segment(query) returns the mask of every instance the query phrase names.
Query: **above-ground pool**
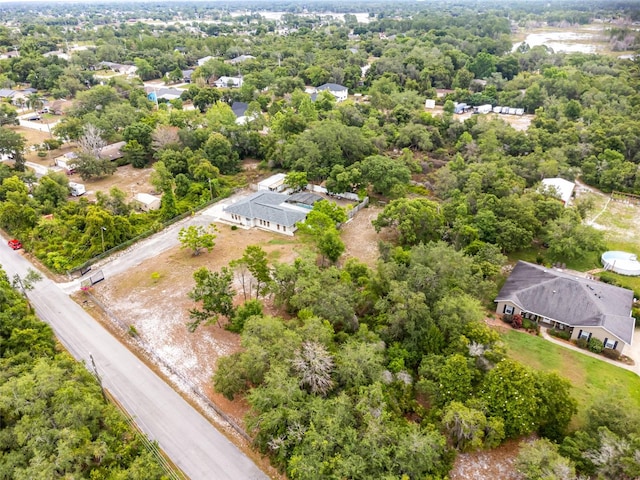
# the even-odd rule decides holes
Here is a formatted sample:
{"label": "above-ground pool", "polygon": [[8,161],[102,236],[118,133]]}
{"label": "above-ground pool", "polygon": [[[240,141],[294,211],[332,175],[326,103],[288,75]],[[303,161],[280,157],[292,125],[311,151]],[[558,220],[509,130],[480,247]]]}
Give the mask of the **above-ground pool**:
{"label": "above-ground pool", "polygon": [[621,251],[608,251],[603,253],[601,259],[605,269],[624,275],[635,276],[640,275],[640,262],[635,254]]}

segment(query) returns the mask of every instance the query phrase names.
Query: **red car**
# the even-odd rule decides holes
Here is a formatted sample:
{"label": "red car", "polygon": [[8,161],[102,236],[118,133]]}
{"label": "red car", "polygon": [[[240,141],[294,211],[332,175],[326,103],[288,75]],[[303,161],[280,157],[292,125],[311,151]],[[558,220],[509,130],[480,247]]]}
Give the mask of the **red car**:
{"label": "red car", "polygon": [[20,241],[16,239],[12,239],[8,241],[8,246],[14,250],[17,250],[22,248],[22,245]]}

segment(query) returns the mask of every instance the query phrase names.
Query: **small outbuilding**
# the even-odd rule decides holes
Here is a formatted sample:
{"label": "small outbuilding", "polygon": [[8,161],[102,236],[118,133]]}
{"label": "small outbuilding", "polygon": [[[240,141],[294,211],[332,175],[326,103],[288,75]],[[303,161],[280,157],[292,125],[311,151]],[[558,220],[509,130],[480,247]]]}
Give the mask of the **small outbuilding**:
{"label": "small outbuilding", "polygon": [[282,173],[278,173],[258,183],[258,191],[265,191],[280,192],[285,188],[284,182],[287,174]]}
{"label": "small outbuilding", "polygon": [[107,145],[101,149],[98,155],[100,159],[108,159],[112,161],[116,160],[123,157],[125,153],[121,150],[126,144],[125,140],[120,142],[117,142],[113,144]]}
{"label": "small outbuilding", "polygon": [[546,192],[551,192],[555,193],[565,206],[568,205],[572,197],[575,187],[575,183],[569,181],[562,178],[555,177],[557,178],[546,178],[542,180],[542,190]]}
{"label": "small outbuilding", "polygon": [[161,198],[149,194],[143,193],[139,193],[134,196],[134,201],[137,207],[138,208],[143,211],[146,212],[152,211],[160,209],[161,203]]}

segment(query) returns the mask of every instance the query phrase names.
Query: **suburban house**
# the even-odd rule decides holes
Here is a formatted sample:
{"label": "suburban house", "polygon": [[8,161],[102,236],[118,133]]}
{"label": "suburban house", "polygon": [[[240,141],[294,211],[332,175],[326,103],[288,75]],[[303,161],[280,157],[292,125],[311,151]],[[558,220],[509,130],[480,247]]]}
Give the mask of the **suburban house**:
{"label": "suburban house", "polygon": [[121,149],[125,146],[126,142],[122,141],[113,144],[107,145],[102,148],[98,154],[99,158],[104,159],[108,159],[112,161],[116,160],[123,157],[124,153]]}
{"label": "suburban house", "polygon": [[137,193],[134,198],[135,207],[145,212],[147,212],[160,209],[161,203],[161,199],[155,196],[149,194],[143,193]]}
{"label": "suburban house", "polygon": [[632,345],[635,320],[631,315],[632,305],[634,300],[633,291],[564,272],[519,260],[496,298],[498,314],[518,314],[525,318],[538,322],[543,326],[569,331],[573,340],[597,338],[603,342],[605,347],[622,352],[625,345]]}
{"label": "suburban house", "polygon": [[338,84],[332,83],[327,83],[320,86],[315,89],[316,93],[318,93],[327,90],[336,98],[336,102],[341,102],[347,99],[348,95],[348,88],[344,86]]}
{"label": "suburban house", "polygon": [[202,66],[207,62],[210,60],[214,59],[216,57],[210,56],[206,56],[197,60],[197,64],[198,66]]}
{"label": "suburban house", "polygon": [[224,208],[222,218],[227,221],[247,227],[256,227],[292,236],[297,228],[297,223],[305,220],[309,209],[288,203],[289,195],[267,191],[259,191],[246,198]]}
{"label": "suburban house", "polygon": [[184,90],[172,87],[156,87],[146,86],[145,90],[147,94],[147,98],[151,101],[155,102],[161,99],[168,101],[180,98]]}
{"label": "suburban house", "polygon": [[241,55],[239,56],[229,60],[228,63],[235,65],[241,63],[251,59],[257,58],[251,55]]}
{"label": "suburban house", "polygon": [[54,51],[52,51],[44,53],[42,57],[51,57],[53,56],[69,61],[71,57],[70,55],[62,51],[58,50]]}
{"label": "suburban house", "polygon": [[182,70],[182,77],[183,83],[191,83],[192,77],[192,75],[194,71],[193,69],[185,69],[187,70]]}
{"label": "suburban house", "polygon": [[97,65],[102,68],[111,70],[115,72],[127,75],[134,75],[137,71],[137,67],[133,65],[128,65],[111,62],[103,61]]}
{"label": "suburban house", "polygon": [[551,192],[556,193],[565,206],[567,206],[572,198],[573,192],[575,188],[575,183],[569,181],[562,178],[546,178],[541,181],[541,189],[546,192]]}
{"label": "suburban house", "polygon": [[6,98],[10,99],[14,97],[14,96],[17,92],[15,90],[9,89],[0,89],[0,98],[4,99]]}
{"label": "suburban house", "polygon": [[219,88],[237,88],[242,87],[243,83],[243,77],[237,77],[221,76],[213,82],[213,85]]}
{"label": "suburban house", "polygon": [[234,101],[231,107],[233,112],[236,117],[235,123],[239,125],[244,125],[248,122],[255,119],[257,116],[255,113],[251,115],[247,116],[246,114],[248,107],[248,103],[243,102]]}

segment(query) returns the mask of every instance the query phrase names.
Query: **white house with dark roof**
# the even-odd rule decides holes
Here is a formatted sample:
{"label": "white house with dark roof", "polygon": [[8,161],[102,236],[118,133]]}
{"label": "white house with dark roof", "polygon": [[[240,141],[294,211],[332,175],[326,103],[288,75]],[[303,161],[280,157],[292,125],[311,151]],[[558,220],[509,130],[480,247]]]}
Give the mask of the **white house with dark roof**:
{"label": "white house with dark roof", "polygon": [[219,88],[238,88],[242,87],[243,83],[243,79],[244,78],[240,77],[221,76],[212,83]]}
{"label": "white house with dark roof", "polygon": [[296,224],[305,220],[309,209],[288,203],[289,195],[267,191],[259,191],[246,198],[223,208],[222,219],[227,221],[247,227],[255,227],[287,235],[292,236],[297,228]]}
{"label": "white house with dark roof", "polygon": [[615,286],[526,262],[519,261],[496,298],[497,314],[517,314],[540,323],[541,325],[569,331],[573,340],[581,339],[589,340],[593,337],[602,341],[605,347],[622,352],[625,345],[632,345],[635,321],[631,314],[634,298],[631,290]]}
{"label": "white house with dark roof", "polygon": [[326,83],[316,88],[316,93],[327,90],[336,98],[336,102],[341,102],[347,99],[348,95],[348,88],[344,86],[338,84],[332,83]]}

